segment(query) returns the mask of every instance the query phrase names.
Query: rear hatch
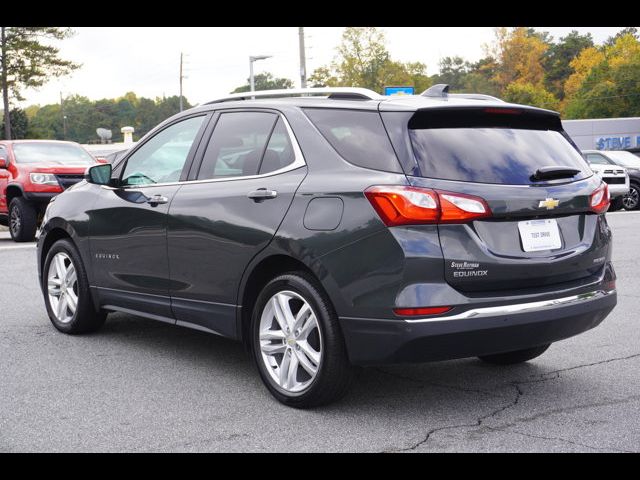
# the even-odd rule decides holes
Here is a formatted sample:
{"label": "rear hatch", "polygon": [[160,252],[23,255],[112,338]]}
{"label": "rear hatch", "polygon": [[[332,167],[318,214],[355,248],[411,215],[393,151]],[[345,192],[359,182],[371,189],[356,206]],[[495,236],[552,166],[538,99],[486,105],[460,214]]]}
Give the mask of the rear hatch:
{"label": "rear hatch", "polygon": [[[604,216],[598,214],[609,204],[604,186],[562,130],[558,115],[539,109],[497,107],[451,108],[418,110],[408,121],[408,136],[418,167],[408,178],[412,186],[431,189],[437,192],[452,192],[483,199],[490,210],[489,216],[462,223],[438,224],[440,241],[445,260],[445,278],[450,285],[463,292],[492,292],[542,288],[559,284],[583,281],[600,273],[606,261],[610,236]],[[604,199],[593,208],[594,192],[601,192]]]}

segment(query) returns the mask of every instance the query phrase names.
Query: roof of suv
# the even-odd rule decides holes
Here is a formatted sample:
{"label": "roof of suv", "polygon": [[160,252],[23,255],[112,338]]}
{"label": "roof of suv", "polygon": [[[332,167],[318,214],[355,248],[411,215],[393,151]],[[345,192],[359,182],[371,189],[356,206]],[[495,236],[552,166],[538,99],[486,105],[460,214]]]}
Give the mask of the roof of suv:
{"label": "roof of suv", "polygon": [[[292,89],[290,93],[285,90],[279,90],[276,97],[272,91],[243,92],[242,94],[234,94],[206,103],[196,109],[211,110],[222,104],[226,108],[232,108],[253,106],[266,108],[280,105],[285,106],[334,108],[391,111],[413,111],[430,108],[465,107],[474,107],[517,108],[549,113],[557,115],[557,112],[530,106],[508,103],[491,96],[479,94],[444,94],[440,96],[411,95],[391,96],[383,96],[369,90],[358,88],[338,88],[333,89],[329,88],[309,89]],[[327,96],[292,96],[297,95],[324,93],[334,91],[338,92]],[[258,98],[253,99],[248,97],[253,95]]]}

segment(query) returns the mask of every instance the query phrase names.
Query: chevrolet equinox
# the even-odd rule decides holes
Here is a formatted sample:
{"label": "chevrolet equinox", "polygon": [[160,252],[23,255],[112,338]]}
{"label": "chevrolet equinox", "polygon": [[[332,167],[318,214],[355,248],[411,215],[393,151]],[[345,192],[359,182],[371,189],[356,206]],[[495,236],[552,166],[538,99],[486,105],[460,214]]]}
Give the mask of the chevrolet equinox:
{"label": "chevrolet equinox", "polygon": [[539,357],[551,344],[597,326],[616,305],[615,275],[611,262],[611,232],[604,215],[610,203],[607,185],[594,174],[562,127],[558,113],[475,94],[450,94],[446,85],[435,85],[421,95],[384,97],[366,89],[334,88],[234,94],[178,114],[161,123],[115,163],[88,167],[84,180],[53,199],[46,211],[38,242],[39,275],[48,315],[55,328],[70,335],[99,329],[109,312],[123,312],[238,339],[246,345],[269,392],[282,403],[302,409],[328,403],[345,394],[356,366],[476,357],[494,364],[513,364]]}

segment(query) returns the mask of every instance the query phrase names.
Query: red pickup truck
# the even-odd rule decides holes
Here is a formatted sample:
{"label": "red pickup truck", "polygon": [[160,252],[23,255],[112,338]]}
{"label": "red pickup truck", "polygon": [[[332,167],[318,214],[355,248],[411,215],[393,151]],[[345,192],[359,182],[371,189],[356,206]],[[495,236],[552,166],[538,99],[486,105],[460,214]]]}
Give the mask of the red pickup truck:
{"label": "red pickup truck", "polygon": [[86,168],[97,163],[96,159],[75,142],[40,140],[13,140],[11,141],[0,141],[0,224],[8,226],[13,240],[19,242],[32,241],[47,205],[51,198],[83,179]]}

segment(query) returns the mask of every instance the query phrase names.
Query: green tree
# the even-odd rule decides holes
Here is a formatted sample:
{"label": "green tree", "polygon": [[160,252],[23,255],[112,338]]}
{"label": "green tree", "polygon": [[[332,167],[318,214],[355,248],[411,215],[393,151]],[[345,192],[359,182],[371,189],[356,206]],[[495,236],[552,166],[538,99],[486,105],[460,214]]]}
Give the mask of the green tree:
{"label": "green tree", "polygon": [[500,97],[502,93],[499,86],[495,80],[498,65],[493,57],[488,56],[469,66],[468,71],[464,78],[464,83],[461,91],[468,93],[477,93]]}
{"label": "green tree", "polygon": [[307,81],[309,86],[313,88],[322,87],[330,87],[339,85],[339,81],[337,77],[332,72],[330,67],[323,66],[314,70],[312,74],[308,77]]}
{"label": "green tree", "polygon": [[621,30],[615,35],[608,38],[604,43],[604,47],[610,47],[614,45],[619,38],[624,36],[629,35],[633,36],[637,41],[638,37],[638,29],[635,27],[626,27]]}
{"label": "green tree", "polygon": [[617,35],[613,44],[606,44],[597,50],[591,49],[585,49],[572,65],[576,71],[567,82],[566,90],[571,86],[572,95],[567,98],[565,113],[568,118],[607,118],[625,116],[640,116],[640,41],[634,31],[629,31],[621,35]]}
{"label": "green tree", "polygon": [[466,78],[470,70],[470,64],[461,57],[457,56],[452,57],[444,57],[439,62],[439,74],[434,75],[432,78],[433,83],[437,84],[441,83],[449,85],[452,91],[459,91],[464,89]]}
{"label": "green tree", "polygon": [[[10,111],[11,139],[22,139],[27,138],[27,134],[29,122],[26,112],[23,109],[15,108]],[[5,139],[4,134],[5,131],[4,120],[0,129],[0,139]]]}
{"label": "green tree", "polygon": [[560,41],[551,45],[543,56],[543,64],[545,72],[545,79],[544,81],[546,89],[552,93],[561,100],[564,98],[564,86],[566,81],[574,72],[571,66],[571,62],[578,57],[581,52],[586,49],[594,46],[593,38],[590,33],[583,35],[574,30],[564,37],[560,38]]}
{"label": "green tree", "polygon": [[0,27],[0,86],[2,90],[4,110],[4,131],[7,138],[11,137],[10,104],[11,95],[17,100],[23,100],[20,94],[22,88],[40,86],[53,77],[65,75],[81,66],[59,57],[59,49],[47,43],[51,40],[61,40],[69,37],[72,33],[71,29],[56,27]]}
{"label": "green tree", "polygon": [[362,87],[381,92],[386,83],[381,74],[389,65],[391,61],[389,53],[386,48],[384,33],[373,27],[348,27],[343,31],[342,41],[337,50],[339,56],[333,66],[342,85]]}
{"label": "green tree", "polygon": [[[282,89],[289,89],[294,87],[294,84],[292,80],[284,78],[276,78],[269,72],[255,74],[254,79],[255,91]],[[247,79],[247,83],[244,85],[236,88],[230,93],[239,93],[251,91],[250,84],[250,79]]]}
{"label": "green tree", "polygon": [[[130,92],[121,97],[114,99],[102,99],[94,101],[82,96],[72,95],[63,99],[62,108],[60,104],[52,104],[41,107],[34,105],[27,108],[27,117],[29,117],[29,127],[27,135],[31,138],[69,140],[85,143],[92,143],[100,141],[95,130],[99,127],[112,130],[112,141],[117,142],[122,140],[122,135],[120,129],[124,126],[133,126],[135,130],[135,138],[138,139],[158,124],[167,118],[179,112],[179,97],[175,96],[163,98],[150,99],[142,97],[138,98],[134,93]],[[183,103],[186,108],[192,108],[189,103],[183,96]],[[63,111],[67,121],[63,123]]]}
{"label": "green tree", "polygon": [[29,123],[29,128],[27,134],[28,138],[39,139],[63,139],[63,125],[60,104],[50,104],[39,108]]}
{"label": "green tree", "polygon": [[552,93],[548,92],[541,84],[535,85],[530,83],[516,82],[512,82],[505,90],[503,99],[509,102],[539,107],[554,110],[558,110],[559,102]]}
{"label": "green tree", "polygon": [[426,65],[420,62],[411,62],[403,63],[392,59],[386,48],[384,33],[373,27],[347,27],[343,33],[341,43],[338,47],[336,56],[330,65],[317,68],[309,77],[309,84],[314,87],[346,86],[366,88],[382,93],[385,86],[399,85],[406,86],[413,86],[418,93],[433,85],[433,80],[426,74]]}
{"label": "green tree", "polygon": [[[134,135],[139,138],[145,134],[162,121],[155,101],[147,98],[139,98],[134,124],[135,131]],[[183,101],[185,100],[183,96]]]}
{"label": "green tree", "polygon": [[549,46],[549,36],[544,34],[536,34],[535,30],[522,27],[517,27],[511,30],[504,28],[495,29],[496,39],[494,45],[493,52],[497,62],[497,67],[494,79],[503,91],[511,83],[518,81],[524,84],[529,83],[533,85],[537,85],[543,82],[545,73],[542,61],[543,57]]}

